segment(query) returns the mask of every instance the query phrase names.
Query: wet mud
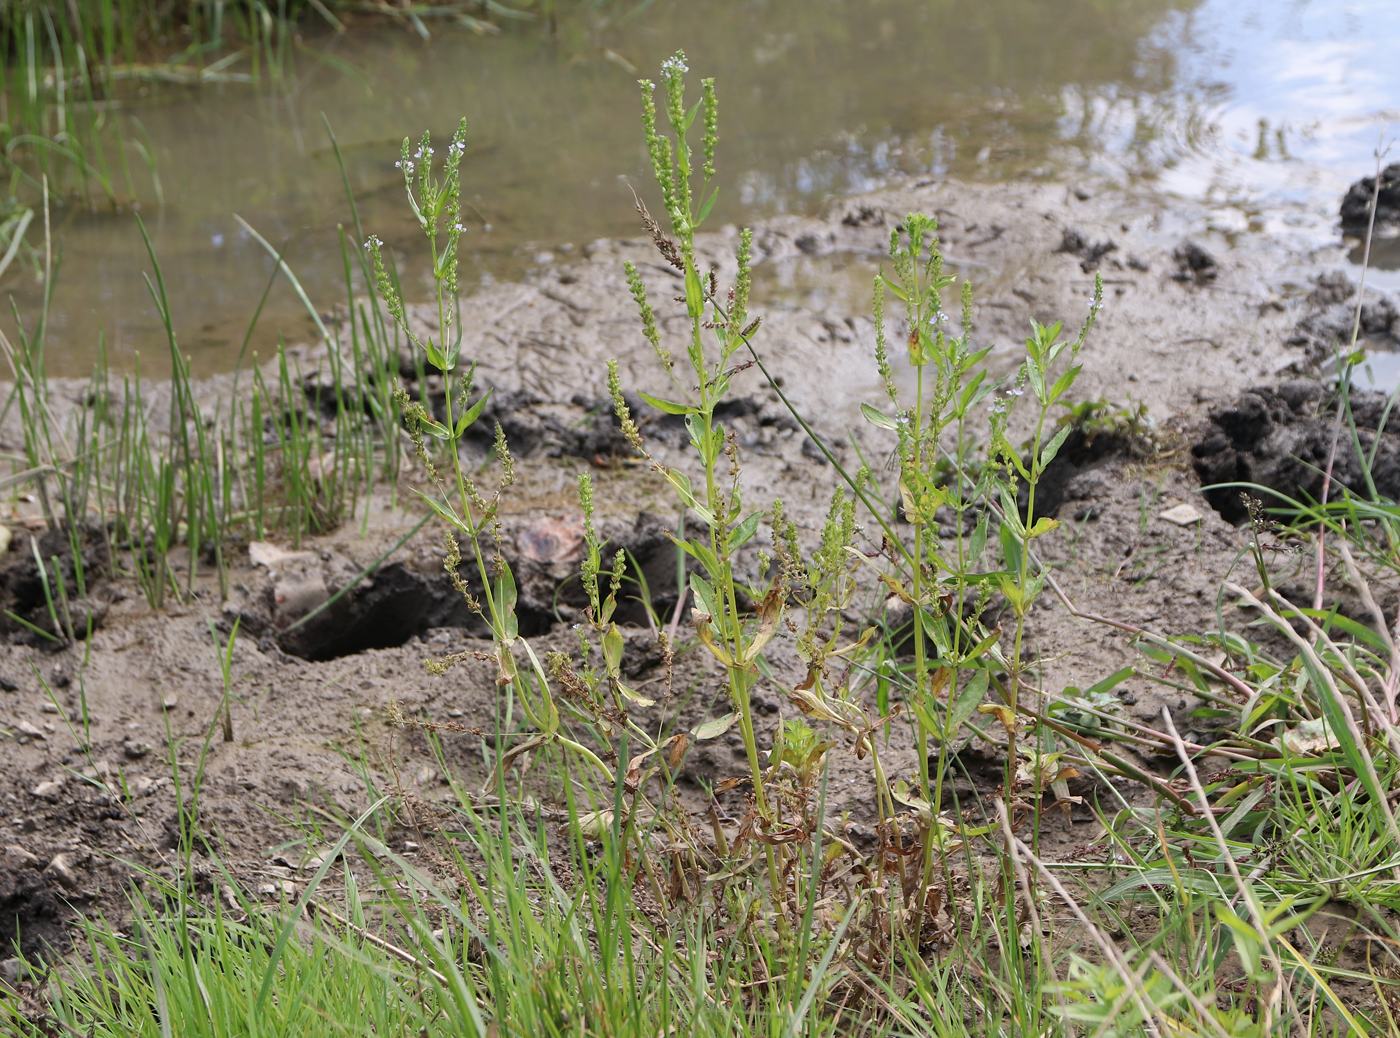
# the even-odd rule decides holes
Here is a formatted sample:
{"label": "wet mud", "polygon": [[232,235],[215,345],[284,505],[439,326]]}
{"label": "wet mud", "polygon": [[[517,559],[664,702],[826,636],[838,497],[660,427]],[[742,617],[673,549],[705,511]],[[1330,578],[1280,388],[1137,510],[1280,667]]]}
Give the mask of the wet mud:
{"label": "wet mud", "polygon": [[[883,466],[893,445],[860,418],[859,403],[880,398],[869,290],[894,226],[910,210],[937,212],[950,268],[977,285],[976,337],[993,346],[993,372],[1010,374],[1030,318],[1076,326],[1089,302],[1093,270],[1104,275],[1107,307],[1085,353],[1076,402],[1093,401],[1047,479],[1041,506],[1064,524],[1044,548],[1066,593],[1081,607],[1172,635],[1212,627],[1220,584],[1238,564],[1243,540],[1231,492],[1209,490],[1199,518],[1181,524],[1161,516],[1201,500],[1200,485],[1248,479],[1293,495],[1310,494],[1333,427],[1330,390],[1317,374],[1313,338],[1326,338],[1354,291],[1331,271],[1343,254],[1299,255],[1258,235],[1226,241],[1186,202],[1144,209],[1139,200],[1052,185],[974,186],[938,181],[834,202],[822,216],[774,218],[755,229],[754,312],[763,314],[760,356],[789,398],[842,460]],[[169,871],[176,814],[170,760],[189,769],[220,708],[219,644],[235,622],[231,742],[211,741],[199,810],[207,845],[247,887],[280,897],[319,848],[301,843],[288,821],[316,809],[353,815],[371,799],[370,788],[397,791],[408,805],[396,850],[427,855],[435,813],[454,793],[430,759],[424,725],[434,729],[462,782],[483,781],[481,742],[494,723],[498,689],[492,663],[471,658],[440,678],[426,673],[424,659],[488,647],[443,570],[441,537],[430,525],[376,568],[371,564],[418,520],[405,486],[395,507],[376,499],[359,519],[295,545],[253,542],[234,551],[227,601],[205,580],[194,597],[154,613],[127,580],[111,578],[101,531],[78,538],[94,623],[89,644],[54,644],[12,620],[0,621],[0,864],[0,948],[18,936],[26,953],[63,943],[75,911],[123,914],[131,862]],[[481,430],[500,422],[517,456],[521,479],[504,502],[499,546],[519,581],[521,626],[541,653],[576,651],[582,530],[573,489],[579,471],[592,473],[608,553],[620,547],[646,577],[652,613],[632,596],[622,606],[630,678],[657,702],[647,721],[674,731],[727,712],[722,672],[701,652],[682,653],[668,669],[650,624],[668,624],[677,604],[674,501],[618,437],[606,397],[605,360],[617,358],[625,386],[667,397],[665,377],[639,329],[620,265],[636,261],[657,300],[673,298],[677,284],[642,238],[598,241],[514,284],[501,284],[465,299],[464,355],[476,361],[478,388],[493,391]],[[755,367],[738,374],[722,420],[741,446],[745,503],[762,508],[779,496],[805,538],[818,532],[837,478]],[[1122,633],[1074,618],[1048,595],[1032,610],[1028,640],[1040,688],[1086,687],[1138,659]],[[60,531],[28,532],[35,505],[19,501],[6,522],[15,535],[0,565],[0,605],[32,626],[49,629],[30,538],[74,580],[72,549]],[[865,842],[875,817],[861,763],[837,752],[827,798],[855,842]],[[744,765],[734,732],[693,748],[680,777],[696,803]],[[1155,721],[1169,709],[1189,735],[1198,704],[1135,675],[1118,689],[1125,712]],[[765,741],[802,671],[792,651],[779,647],[754,708]],[[1400,453],[1371,398],[1357,398],[1357,424],[1377,447],[1382,490],[1400,485]],[[307,415],[329,414],[324,358],[310,347],[297,354]],[[643,433],[662,460],[684,465],[686,433],[675,418],[647,417]],[[994,743],[960,745],[970,779],[1001,772]],[[726,276],[738,231],[705,235],[701,258]],[[881,757],[894,779],[917,773],[915,748],[897,735]],[[1060,816],[1067,844],[1094,838],[1092,815],[1078,806]],[[1378,300],[1363,319],[1393,335],[1397,323]],[[56,406],[82,407],[80,385],[58,385]],[[231,390],[227,377],[198,384],[210,401]],[[11,415],[0,424],[0,447],[19,443]],[[1358,474],[1339,459],[1334,478],[1352,486]],[[488,458],[485,440],[468,445],[471,465]],[[739,812],[741,792],[728,792],[720,807]],[[399,375],[412,383],[416,366],[406,357]]]}

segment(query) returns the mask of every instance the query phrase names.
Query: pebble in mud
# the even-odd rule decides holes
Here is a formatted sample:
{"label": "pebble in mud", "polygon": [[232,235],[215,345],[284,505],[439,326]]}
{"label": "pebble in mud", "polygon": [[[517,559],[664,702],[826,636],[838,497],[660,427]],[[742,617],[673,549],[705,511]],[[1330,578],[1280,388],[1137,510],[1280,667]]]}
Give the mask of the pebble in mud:
{"label": "pebble in mud", "polygon": [[72,856],[66,853],[60,853],[53,857],[44,870],[45,876],[50,877],[69,890],[75,890],[79,883],[77,874],[73,864]]}
{"label": "pebble in mud", "polygon": [[46,780],[39,783],[31,789],[31,794],[36,798],[53,801],[58,799],[63,787],[63,780]]}

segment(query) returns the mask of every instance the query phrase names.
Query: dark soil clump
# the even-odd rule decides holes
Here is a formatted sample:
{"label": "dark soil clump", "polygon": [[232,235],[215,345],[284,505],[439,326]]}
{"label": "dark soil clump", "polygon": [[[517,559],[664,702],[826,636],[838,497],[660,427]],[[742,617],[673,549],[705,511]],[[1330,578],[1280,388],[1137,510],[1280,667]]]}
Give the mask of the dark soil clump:
{"label": "dark soil clump", "polygon": [[[0,564],[0,638],[18,644],[62,644],[65,630],[71,630],[79,637],[91,627],[95,629],[104,618],[106,603],[96,594],[110,573],[108,546],[103,530],[90,524],[70,536],[69,528],[49,529],[36,537],[18,535]],[[36,628],[54,636],[48,639],[34,632]],[[46,566],[42,573],[36,555]]]}
{"label": "dark soil clump", "polygon": [[1174,275],[1175,280],[1201,285],[1215,280],[1219,272],[1218,261],[1211,253],[1194,241],[1185,241],[1174,250],[1172,257],[1177,269]]}
{"label": "dark soil clump", "polygon": [[[1367,494],[1363,471],[1345,425],[1337,439],[1335,399],[1324,386],[1313,380],[1295,380],[1247,391],[1228,404],[1211,411],[1206,428],[1192,447],[1194,468],[1203,485],[1254,484],[1287,499],[1303,502],[1320,500],[1328,458],[1332,455],[1332,495],[1335,499],[1342,488]],[[1381,428],[1386,402],[1384,395],[1352,391],[1352,413],[1362,451],[1376,453],[1370,475],[1379,494],[1393,499],[1400,495],[1400,430],[1389,424]],[[1248,509],[1239,486],[1217,486],[1204,492],[1208,501],[1227,520],[1238,523],[1247,517]],[[1278,503],[1269,494],[1253,491],[1268,506]]]}
{"label": "dark soil clump", "polygon": [[17,945],[26,954],[38,953],[50,946],[64,943],[64,924],[69,913],[62,894],[44,873],[43,862],[16,846],[0,848],[0,957],[7,957]]}
{"label": "dark soil clump", "polygon": [[1066,229],[1063,234],[1060,246],[1056,251],[1077,256],[1081,259],[1081,270],[1086,273],[1090,273],[1099,266],[1099,262],[1103,257],[1117,249],[1117,243],[1110,239],[1094,242],[1079,231],[1072,229]]}
{"label": "dark soil clump", "polygon": [[1400,230],[1400,163],[1391,163],[1380,172],[1380,191],[1376,197],[1376,177],[1372,176],[1360,179],[1351,185],[1343,198],[1340,208],[1341,223],[1344,230],[1363,234],[1370,223],[1370,212],[1373,195],[1376,199],[1376,228],[1388,230]]}

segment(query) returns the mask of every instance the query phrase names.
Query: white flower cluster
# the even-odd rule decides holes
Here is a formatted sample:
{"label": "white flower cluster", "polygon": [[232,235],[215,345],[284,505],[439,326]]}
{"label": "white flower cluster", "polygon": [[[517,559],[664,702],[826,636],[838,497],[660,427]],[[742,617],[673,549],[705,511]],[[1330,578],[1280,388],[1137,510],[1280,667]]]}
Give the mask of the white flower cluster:
{"label": "white flower cluster", "polygon": [[375,234],[369,235],[364,243],[364,247],[366,251],[372,251],[381,247],[383,243],[381,239]]}
{"label": "white flower cluster", "polygon": [[466,146],[464,142],[460,142],[454,141],[449,147],[448,153],[451,160],[456,160],[461,158],[465,151]]}
{"label": "white flower cluster", "polygon": [[678,56],[673,56],[663,61],[661,65],[661,72],[662,76],[668,78],[674,75],[683,74],[689,71],[688,66],[683,59]]}

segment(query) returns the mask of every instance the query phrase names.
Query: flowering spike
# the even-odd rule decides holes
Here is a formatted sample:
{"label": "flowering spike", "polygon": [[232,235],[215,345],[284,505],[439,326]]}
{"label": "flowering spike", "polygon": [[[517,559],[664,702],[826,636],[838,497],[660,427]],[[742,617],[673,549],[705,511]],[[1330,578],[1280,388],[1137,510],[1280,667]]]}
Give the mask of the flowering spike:
{"label": "flowering spike", "polygon": [[705,130],[704,137],[704,165],[703,170],[706,181],[712,179],[716,173],[715,161],[718,141],[718,105],[714,78],[705,78],[702,82]]}
{"label": "flowering spike", "polygon": [[624,263],[624,269],[631,294],[637,304],[645,336],[669,374],[673,368],[673,360],[670,352],[662,346],[654,312],[647,297],[645,286],[635,265],[629,261]]}

